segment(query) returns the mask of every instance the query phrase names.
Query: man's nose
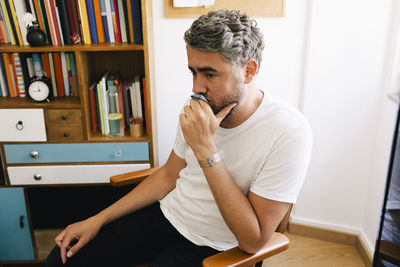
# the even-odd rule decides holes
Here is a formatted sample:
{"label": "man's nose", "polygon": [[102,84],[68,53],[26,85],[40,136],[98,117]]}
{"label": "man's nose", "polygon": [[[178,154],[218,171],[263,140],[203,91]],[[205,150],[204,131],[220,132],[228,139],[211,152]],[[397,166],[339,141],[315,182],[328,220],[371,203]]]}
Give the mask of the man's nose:
{"label": "man's nose", "polygon": [[193,87],[192,91],[195,93],[204,93],[208,90],[206,90],[206,85],[205,81],[202,77],[196,76],[198,77],[194,77],[193,82]]}

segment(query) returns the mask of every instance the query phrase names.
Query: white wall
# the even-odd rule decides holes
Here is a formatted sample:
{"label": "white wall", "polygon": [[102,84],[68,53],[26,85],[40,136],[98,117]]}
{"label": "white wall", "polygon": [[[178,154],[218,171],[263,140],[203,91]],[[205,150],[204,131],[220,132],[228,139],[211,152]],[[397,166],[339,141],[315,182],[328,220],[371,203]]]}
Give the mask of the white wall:
{"label": "white wall", "polygon": [[[286,0],[286,14],[284,18],[257,18],[257,22],[265,36],[267,45],[263,57],[263,61],[258,79],[259,87],[278,96],[302,109],[313,127],[315,138],[314,150],[307,178],[297,203],[293,218],[300,222],[362,234],[371,251],[374,244],[380,206],[386,175],[386,160],[391,141],[390,134],[395,108],[386,108],[385,73],[389,70],[385,66],[389,41],[391,36],[390,22],[393,16],[391,9],[394,0],[355,0],[351,1],[307,0]],[[183,34],[194,19],[165,19],[163,1],[153,0],[156,96],[159,160],[160,164],[165,162],[171,150],[180,110],[185,100],[191,93],[191,77],[188,70]],[[380,122],[381,115],[386,118],[385,123]],[[386,132],[386,140],[379,139]],[[385,129],[378,132],[378,127]],[[368,210],[372,205],[373,211]]]}

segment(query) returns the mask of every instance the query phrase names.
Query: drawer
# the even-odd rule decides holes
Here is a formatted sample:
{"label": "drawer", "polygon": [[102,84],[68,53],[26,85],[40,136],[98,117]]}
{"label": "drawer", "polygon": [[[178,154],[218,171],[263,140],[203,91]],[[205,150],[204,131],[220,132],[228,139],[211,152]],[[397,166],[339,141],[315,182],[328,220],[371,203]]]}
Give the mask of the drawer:
{"label": "drawer", "polygon": [[79,109],[49,109],[46,111],[47,119],[47,125],[51,127],[54,126],[68,126],[75,125],[83,127],[82,126],[82,119],[81,110]]}
{"label": "drawer", "polygon": [[[149,161],[149,146],[147,142],[130,142],[128,143],[86,143],[42,144],[8,144],[4,145],[5,159],[8,164],[19,163],[46,163],[69,162],[96,162],[119,161]],[[37,152],[37,156],[32,158],[31,152]]]}
{"label": "drawer", "polygon": [[1,127],[0,134],[0,141],[5,142],[28,141],[46,141],[46,135],[44,118],[43,109],[0,109],[0,123]]}
{"label": "drawer", "polygon": [[64,166],[66,165],[58,166],[41,166],[19,167],[7,167],[11,185],[31,185],[54,184],[79,184],[102,183],[109,183],[110,176],[123,173],[150,168],[150,164],[117,164],[113,165],[82,165]]}
{"label": "drawer", "polygon": [[82,127],[78,125],[77,127],[73,126],[58,126],[56,127],[52,126],[48,127],[48,137],[49,141],[76,141],[83,140],[83,131]]}
{"label": "drawer", "polygon": [[0,245],[0,261],[11,261],[34,260],[34,251],[29,221],[25,201],[24,191],[23,188],[0,188]]}

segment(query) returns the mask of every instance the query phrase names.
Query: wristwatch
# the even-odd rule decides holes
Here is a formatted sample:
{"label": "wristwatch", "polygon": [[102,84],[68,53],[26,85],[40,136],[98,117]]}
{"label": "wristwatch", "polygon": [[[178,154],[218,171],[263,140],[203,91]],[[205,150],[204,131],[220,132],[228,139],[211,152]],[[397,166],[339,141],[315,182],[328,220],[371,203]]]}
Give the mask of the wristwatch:
{"label": "wristwatch", "polygon": [[219,162],[224,158],[225,153],[222,150],[212,155],[207,157],[205,160],[199,161],[199,163],[202,168],[207,167],[212,167]]}

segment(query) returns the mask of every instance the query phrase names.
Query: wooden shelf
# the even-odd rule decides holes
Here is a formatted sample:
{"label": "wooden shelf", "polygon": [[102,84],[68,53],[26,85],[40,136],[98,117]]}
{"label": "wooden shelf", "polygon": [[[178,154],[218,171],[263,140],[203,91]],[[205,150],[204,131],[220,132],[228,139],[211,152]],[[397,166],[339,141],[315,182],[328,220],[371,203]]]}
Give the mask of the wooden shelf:
{"label": "wooden shelf", "polygon": [[12,98],[8,97],[0,97],[0,108],[81,108],[80,98],[76,97],[72,97],[54,98],[49,102],[35,102],[28,97],[16,97]]}
{"label": "wooden shelf", "polygon": [[20,53],[29,52],[68,52],[91,51],[123,51],[140,50],[144,50],[143,44],[113,43],[104,43],[102,44],[80,45],[51,46],[34,47],[28,46],[20,46],[4,45],[0,45],[0,52],[16,52]]}

